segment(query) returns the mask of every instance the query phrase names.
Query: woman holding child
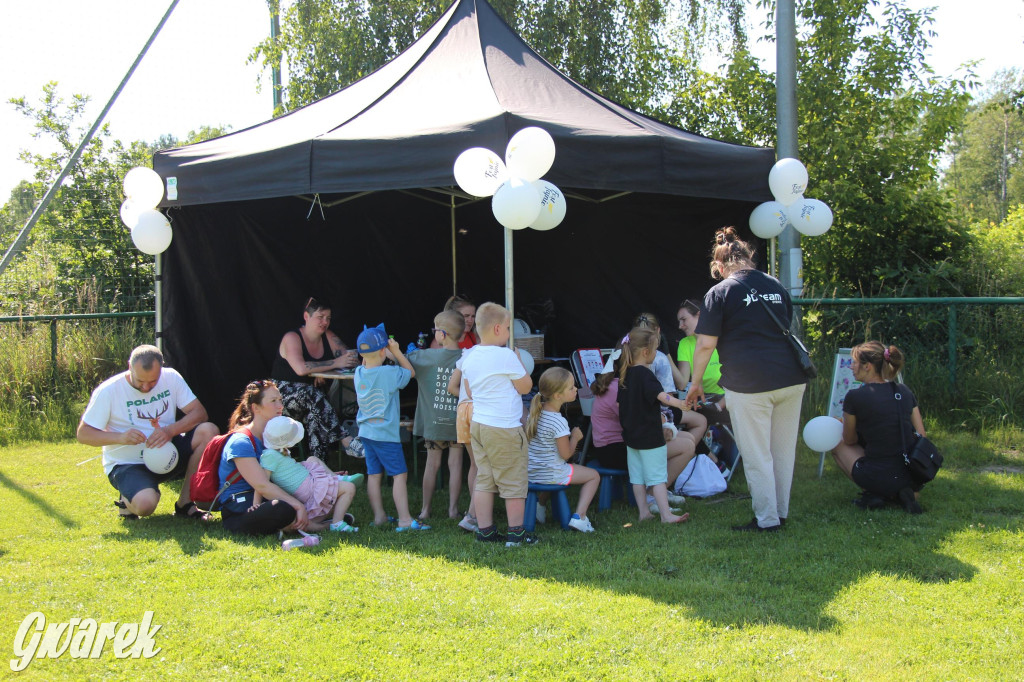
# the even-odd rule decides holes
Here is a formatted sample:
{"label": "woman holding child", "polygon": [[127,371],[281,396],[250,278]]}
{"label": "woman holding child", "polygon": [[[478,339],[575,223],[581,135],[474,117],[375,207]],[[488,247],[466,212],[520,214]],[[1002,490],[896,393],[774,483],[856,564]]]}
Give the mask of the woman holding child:
{"label": "woman holding child", "polygon": [[890,502],[898,501],[909,514],[920,514],[922,510],[917,500],[917,493],[923,486],[913,478],[903,459],[904,443],[914,443],[916,434],[925,435],[924,424],[915,396],[906,385],[893,381],[904,365],[904,354],[895,346],[883,346],[880,342],[872,341],[855,346],[851,351],[853,377],[863,385],[847,393],[843,407],[843,440],[832,452],[836,462],[846,475],[864,491],[854,503],[867,509],[879,508]]}
{"label": "woman holding child", "polygon": [[304,325],[296,329],[285,333],[280,342],[277,354],[274,358],[271,373],[280,391],[284,407],[289,414],[300,418],[308,435],[311,454],[323,460],[329,456],[330,447],[340,441],[347,448],[352,439],[344,430],[323,388],[324,380],[312,377],[312,373],[336,369],[349,369],[357,364],[357,354],[353,351],[348,351],[337,335],[329,329],[331,321],[331,306],[310,296],[303,311]]}
{"label": "woman holding child", "polygon": [[787,519],[802,398],[807,382],[786,338],[771,319],[768,308],[787,326],[794,313],[789,294],[777,280],[755,269],[753,247],[739,238],[734,227],[725,227],[716,232],[711,265],[711,277],[722,280],[705,295],[695,331],[698,336],[693,361],[693,376],[686,402],[693,407],[704,398],[703,381],[715,349],[721,354],[722,374],[719,383],[724,389],[750,490],[755,517],[750,523],[732,527],[739,531],[777,531]]}
{"label": "woman holding child", "polygon": [[[230,480],[230,484],[220,495],[218,501],[224,527],[231,532],[252,535],[261,535],[284,530],[305,530],[309,523],[306,506],[272,482],[260,464],[260,457],[264,449],[264,429],[269,421],[283,413],[282,397],[275,383],[269,380],[252,381],[247,385],[229,421],[229,430],[232,434],[225,443],[219,468],[219,478],[221,489]],[[255,505],[254,495],[258,491],[265,502]]]}

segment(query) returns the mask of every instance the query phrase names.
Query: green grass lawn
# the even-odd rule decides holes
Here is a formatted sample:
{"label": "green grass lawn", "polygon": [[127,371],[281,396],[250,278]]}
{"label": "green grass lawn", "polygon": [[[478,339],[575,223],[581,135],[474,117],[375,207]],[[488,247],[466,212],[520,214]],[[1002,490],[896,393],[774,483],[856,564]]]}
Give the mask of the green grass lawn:
{"label": "green grass lawn", "polygon": [[[216,523],[204,527],[171,517],[173,494],[166,493],[156,516],[133,523],[119,522],[99,460],[76,466],[97,451],[74,443],[33,443],[0,449],[0,642],[10,660],[17,631],[27,614],[40,610],[51,624],[89,616],[99,621],[137,622],[151,609],[161,650],[153,659],[116,659],[109,644],[97,660],[35,659],[21,677],[51,679],[101,677],[133,679],[343,679],[476,680],[494,678],[595,680],[600,679],[1021,679],[1024,674],[1024,475],[1020,433],[1002,431],[990,436],[934,431],[948,465],[921,496],[926,514],[914,518],[895,508],[865,513],[849,503],[857,491],[830,463],[822,480],[817,479],[817,454],[800,451],[789,525],[779,534],[740,534],[728,528],[752,516],[741,474],[725,496],[686,502],[693,522],[679,526],[635,523],[635,513],[618,503],[611,512],[591,515],[598,532],[587,536],[539,525],[540,545],[513,549],[475,543],[449,520],[434,519],[434,531],[402,534],[366,526],[356,536],[329,536],[315,549],[282,552],[275,538],[250,540],[231,537]],[[370,516],[363,490],[353,510],[361,523]],[[446,491],[439,491],[434,509],[443,510]],[[418,510],[418,484],[409,487]]]}

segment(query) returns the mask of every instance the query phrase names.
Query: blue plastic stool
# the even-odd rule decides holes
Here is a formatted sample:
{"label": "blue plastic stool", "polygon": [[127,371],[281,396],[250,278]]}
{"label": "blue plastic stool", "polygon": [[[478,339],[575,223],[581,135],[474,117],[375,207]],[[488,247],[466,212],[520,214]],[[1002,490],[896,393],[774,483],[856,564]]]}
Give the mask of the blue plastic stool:
{"label": "blue plastic stool", "polygon": [[626,487],[629,504],[635,506],[635,502],[631,487],[628,482],[628,470],[604,468],[592,462],[585,465],[598,472],[600,476],[600,482],[598,494],[598,511],[604,511],[610,508],[614,500],[623,498],[622,487]]}
{"label": "blue plastic stool", "polygon": [[568,529],[571,513],[567,494],[568,486],[564,485],[530,483],[528,487],[528,494],[526,498],[523,523],[524,529],[529,532],[533,532],[536,524],[536,514],[538,493],[551,492],[552,513],[559,521],[563,529]]}

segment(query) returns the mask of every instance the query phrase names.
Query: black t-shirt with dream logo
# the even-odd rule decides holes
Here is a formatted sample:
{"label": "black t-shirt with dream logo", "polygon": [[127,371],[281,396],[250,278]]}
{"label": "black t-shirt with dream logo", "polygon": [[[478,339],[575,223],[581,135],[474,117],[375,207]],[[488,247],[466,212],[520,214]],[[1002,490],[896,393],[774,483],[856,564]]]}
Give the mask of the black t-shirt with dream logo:
{"label": "black t-shirt with dream logo", "polygon": [[717,347],[722,367],[720,386],[739,393],[761,393],[807,382],[789,342],[761,304],[753,296],[751,289],[755,289],[783,324],[789,326],[793,312],[790,296],[777,279],[757,270],[741,270],[714,286],[705,296],[695,333],[718,337]]}

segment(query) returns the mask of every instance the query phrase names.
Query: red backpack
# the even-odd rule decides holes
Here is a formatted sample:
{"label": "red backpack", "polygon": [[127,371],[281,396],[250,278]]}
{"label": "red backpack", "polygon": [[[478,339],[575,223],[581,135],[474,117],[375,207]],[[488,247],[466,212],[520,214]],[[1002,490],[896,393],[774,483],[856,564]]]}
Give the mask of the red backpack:
{"label": "red backpack", "polygon": [[[217,504],[222,493],[231,485],[241,478],[240,472],[235,468],[227,478],[223,486],[219,486],[219,468],[222,457],[223,450],[227,441],[235,432],[216,436],[209,441],[203,452],[197,469],[190,479],[190,492],[193,502],[197,508],[212,512]],[[259,454],[256,442],[251,432],[247,427],[240,431],[247,435],[252,443],[254,451]]]}

